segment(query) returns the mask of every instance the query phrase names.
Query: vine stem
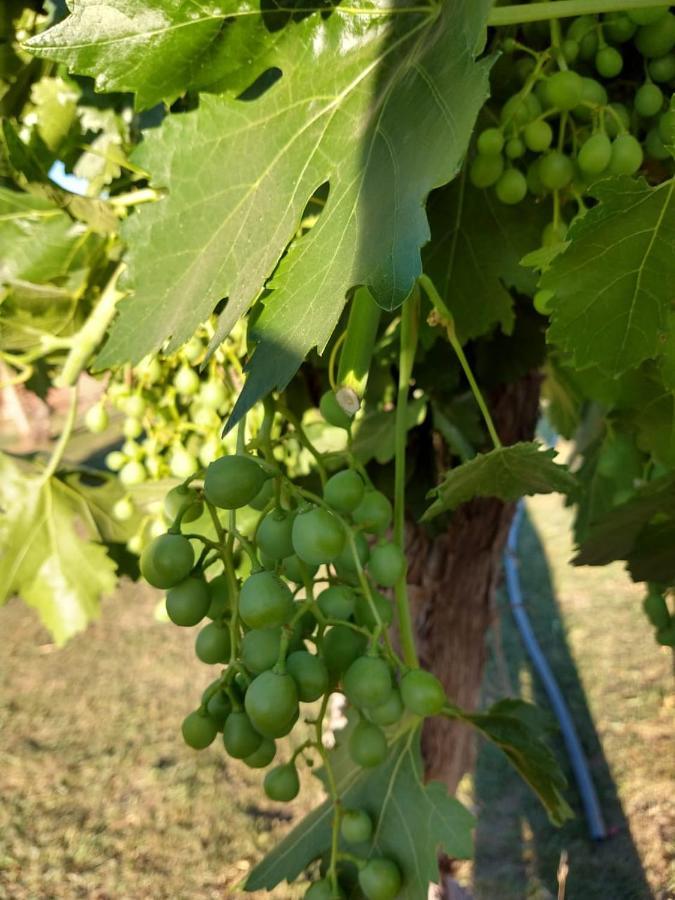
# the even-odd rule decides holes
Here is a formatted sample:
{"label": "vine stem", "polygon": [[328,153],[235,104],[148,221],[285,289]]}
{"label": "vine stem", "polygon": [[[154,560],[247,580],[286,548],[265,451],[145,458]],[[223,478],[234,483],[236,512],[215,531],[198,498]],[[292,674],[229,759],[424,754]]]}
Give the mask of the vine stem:
{"label": "vine stem", "polygon": [[62,461],[65,450],[71,436],[74,426],[77,412],[78,398],[78,387],[76,383],[70,390],[70,400],[67,415],[59,438],[51,454],[47,465],[42,475],[42,483],[47,482],[54,474]]}
{"label": "vine stem", "polygon": [[644,9],[656,5],[653,0],[549,0],[549,2],[538,2],[527,4],[523,3],[499,7],[492,9],[488,17],[488,25],[497,26],[515,25],[545,20],[573,17],[637,9]]}
{"label": "vine stem", "polygon": [[495,450],[500,449],[502,446],[489,410],[456,334],[452,315],[448,309],[430,278],[423,273],[418,279],[419,283],[428,295],[447,331],[448,339],[459,361],[484,420]]}
{"label": "vine stem", "polygon": [[[405,539],[405,490],[407,423],[407,402],[418,336],[419,303],[420,297],[418,288],[404,303],[401,318],[398,385],[395,420],[395,475],[394,498],[394,538],[399,547],[404,551]],[[415,668],[419,665],[415,646],[412,619],[407,588],[407,571],[404,572],[395,585],[395,596],[397,605],[399,632],[404,661],[409,666]]]}

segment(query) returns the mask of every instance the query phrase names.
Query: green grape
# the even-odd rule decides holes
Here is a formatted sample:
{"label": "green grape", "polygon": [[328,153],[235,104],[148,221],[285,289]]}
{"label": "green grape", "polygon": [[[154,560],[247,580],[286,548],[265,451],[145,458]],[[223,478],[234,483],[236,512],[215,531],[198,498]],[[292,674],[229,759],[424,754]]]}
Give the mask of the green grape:
{"label": "green grape", "polygon": [[675,45],[675,16],[670,13],[666,14],[656,21],[640,27],[635,37],[635,45],[643,57],[652,58],[662,57],[669,53]]}
{"label": "green grape", "polygon": [[553,139],[553,132],[549,124],[543,120],[536,120],[526,125],[523,132],[524,141],[528,149],[534,152],[541,153],[549,148]]}
{"label": "green grape", "polygon": [[143,425],[140,420],[133,418],[128,418],[124,421],[122,430],[125,437],[132,440],[138,438],[143,432]]}
{"label": "green grape", "polygon": [[271,560],[280,560],[293,554],[292,532],[294,517],[292,513],[276,508],[269,512],[261,521],[256,533],[256,543],[261,552]]}
{"label": "green grape", "polygon": [[189,540],[182,535],[170,534],[162,534],[151,541],[142,553],[140,561],[140,571],[147,582],[153,586],[162,589],[172,588],[188,576],[194,564],[194,552]]}
{"label": "green grape", "polygon": [[180,395],[189,396],[196,394],[200,386],[200,380],[198,374],[188,365],[183,365],[177,371],[173,379],[173,383],[176,390]]}
{"label": "green grape", "polygon": [[360,475],[352,469],[347,469],[331,476],[323,487],[323,497],[327,504],[340,513],[351,513],[362,501],[365,491],[365,485]]}
{"label": "green grape", "polygon": [[231,604],[230,591],[230,585],[227,577],[224,573],[217,576],[207,583],[207,587],[209,598],[209,606],[206,612],[206,616],[213,620],[222,618],[229,610]]}
{"label": "green grape", "polygon": [[84,421],[86,427],[90,432],[95,434],[102,433],[108,427],[109,421],[107,411],[102,403],[96,403],[87,410],[85,414]]}
{"label": "green grape", "polygon": [[283,559],[282,567],[282,571],[285,577],[297,584],[304,584],[303,567],[309,580],[312,580],[318,570],[318,566],[308,566],[294,554]]}
{"label": "green grape", "polygon": [[290,675],[268,670],[257,676],[247,690],[244,701],[246,711],[255,729],[266,737],[279,737],[286,733],[288,724],[298,712],[298,691],[294,680]]}
{"label": "green grape", "polygon": [[568,37],[578,41],[582,40],[587,34],[594,32],[597,22],[593,15],[584,15],[574,19],[570,24],[567,33]]}
{"label": "green grape", "polygon": [[211,410],[220,410],[225,404],[227,400],[227,391],[224,384],[220,380],[211,379],[200,386],[199,401],[206,407]]}
{"label": "green grape", "polygon": [[611,159],[612,147],[610,140],[604,132],[597,132],[587,139],[580,149],[577,156],[577,163],[582,173],[587,176],[593,176],[598,175],[606,169]]}
{"label": "green grape", "polygon": [[638,171],[643,161],[643,152],[640,143],[633,135],[627,134],[623,134],[618,136],[612,143],[612,152],[609,167],[609,173],[617,175],[631,175]]}
{"label": "green grape", "polygon": [[164,512],[168,520],[172,522],[176,519],[182,510],[184,510],[181,520],[184,523],[188,523],[197,519],[202,514],[203,508],[203,504],[197,493],[192,489],[184,485],[178,485],[167,493],[164,499]]}
{"label": "green grape", "polygon": [[356,658],[362,655],[367,645],[367,638],[362,634],[346,626],[339,625],[331,627],[324,635],[322,645],[322,655],[329,673],[334,678],[341,676]]}
{"label": "green grape", "polygon": [[541,182],[538,170],[539,158],[536,158],[528,167],[526,177],[527,184],[529,192],[535,196],[539,197],[546,193],[546,190]]}
{"label": "green grape", "polygon": [[400,871],[394,862],[385,858],[371,857],[360,871],[358,877],[360,886],[367,900],[393,900],[398,895],[401,888],[402,880]]}
{"label": "green grape", "polygon": [[384,532],[390,524],[392,516],[392,507],[388,498],[380,492],[375,490],[366,490],[362,501],[352,513],[353,521],[367,532],[378,534]]}
{"label": "green grape", "polygon": [[555,295],[553,291],[546,289],[541,289],[536,292],[533,299],[533,304],[536,310],[542,315],[547,315],[550,313],[551,303]]}
{"label": "green grape", "polygon": [[637,30],[637,25],[629,16],[624,13],[611,13],[604,16],[602,24],[604,36],[610,41],[614,43],[624,43],[630,40]]}
{"label": "green grape", "polygon": [[305,900],[344,900],[346,895],[342,889],[338,888],[337,895],[333,890],[330,881],[326,879],[320,879],[322,880],[312,883],[304,895]]}
{"label": "green grape", "polygon": [[[526,151],[525,143],[518,137],[513,137],[507,141],[505,149],[505,154],[508,159],[513,160],[522,157]],[[496,184],[498,184],[504,177],[504,172]]]}
{"label": "green grape", "polygon": [[344,811],[340,825],[341,835],[345,841],[351,844],[360,844],[368,842],[371,838],[373,833],[373,823],[368,813],[363,810],[357,809],[349,809]]}
{"label": "green grape", "polygon": [[175,624],[180,626],[189,627],[196,625],[205,617],[210,601],[208,589],[203,578],[189,577],[168,590],[166,598],[166,609],[169,619]]}
{"label": "green grape", "polygon": [[128,440],[123,444],[122,451],[126,456],[127,458],[139,460],[144,456],[144,450],[140,445],[133,440]]}
{"label": "green grape", "polygon": [[574,175],[574,167],[572,162],[569,157],[557,150],[552,150],[540,159],[538,169],[538,173],[542,183],[548,190],[558,190],[563,188],[570,183]]}
{"label": "green grape", "polygon": [[561,45],[561,52],[563,57],[568,64],[571,65],[576,61],[580,53],[580,45],[576,40],[569,38],[563,41]]}
{"label": "green grape", "polygon": [[605,131],[609,137],[614,138],[620,133],[630,128],[630,114],[627,108],[623,104],[617,103],[610,103],[607,110],[612,110],[614,114],[608,115],[605,119]]}
{"label": "green grape", "polygon": [[546,80],[546,93],[551,105],[560,110],[567,111],[574,109],[581,102],[583,94],[583,82],[581,76],[570,70],[556,72]]}
{"label": "green grape", "polygon": [[[373,630],[378,626],[370,603],[367,597],[363,596],[357,596],[354,617],[357,624],[370,630]],[[373,592],[372,599],[380,619],[384,626],[387,627],[393,622],[393,611],[391,603],[386,596],[378,592]]]}
{"label": "green grape", "polygon": [[647,155],[651,158],[657,160],[665,160],[670,158],[670,153],[661,139],[657,128],[652,128],[647,135],[644,144]]}
{"label": "green grape", "polygon": [[[334,561],[334,565],[339,577],[346,581],[357,582],[357,567],[350,541],[346,541],[343,550]],[[360,532],[356,532],[352,534],[356,550],[356,554],[362,567],[366,565],[370,555],[370,549],[367,541],[364,535]]]}
{"label": "green grape", "polygon": [[182,734],[186,744],[192,748],[199,750],[204,749],[212,743],[218,732],[217,724],[206,714],[199,711],[194,711],[185,718],[181,726]]}
{"label": "green grape", "polygon": [[603,85],[595,79],[584,77],[582,80],[582,96],[579,105],[573,109],[573,113],[576,118],[585,121],[590,121],[593,114],[593,107],[596,108],[606,105],[608,100],[607,93]]}
{"label": "green grape", "polygon": [[533,93],[528,93],[525,97],[520,92],[507,100],[502,107],[500,117],[502,124],[508,124],[523,125],[535,118],[542,112],[541,105],[537,97]]}
{"label": "green grape", "polygon": [[245,624],[252,628],[273,628],[289,622],[294,612],[294,606],[291,592],[286,584],[273,573],[266,571],[251,574],[244,582],[241,589],[239,600],[239,609],[240,615]]}
{"label": "green grape", "polygon": [[195,363],[203,353],[204,345],[199,336],[195,335],[181,348],[183,356],[191,363]]}
{"label": "green grape", "polygon": [[111,471],[115,472],[121,470],[127,461],[125,454],[119,451],[112,451],[105,456],[105,466]]}
{"label": "green grape", "polygon": [[648,66],[649,76],[656,82],[662,83],[669,82],[675,79],[675,53],[672,52],[664,56],[651,60]]}
{"label": "green grape", "polygon": [[382,542],[372,548],[368,565],[368,572],[376,583],[385,587],[392,587],[404,576],[406,569],[406,560],[405,556],[398,546],[391,542]]}
{"label": "green grape", "polygon": [[320,565],[330,562],[336,558],[344,548],[345,536],[343,529],[338,520],[333,515],[323,508],[314,508],[306,512],[300,512],[295,516],[292,526],[292,542],[295,553],[301,560],[310,565]]}
{"label": "green grape", "polygon": [[561,243],[566,239],[567,231],[567,225],[562,221],[557,223],[551,222],[542,230],[542,246],[547,247],[554,246]]}
{"label": "green grape", "polygon": [[385,702],[378,706],[371,708],[366,711],[369,719],[379,726],[388,726],[394,724],[399,721],[403,714],[404,709],[399,690],[393,689]]}
{"label": "green grape", "polygon": [[514,205],[521,202],[525,198],[527,191],[527,182],[525,177],[518,169],[512,168],[508,168],[503,174],[495,186],[495,192],[497,197],[500,202],[506,205]]}
{"label": "green grape", "polygon": [[253,629],[245,633],[242,639],[240,649],[241,660],[248,670],[256,675],[271,668],[278,662],[281,642],[281,628],[273,628]]}
{"label": "green grape", "polygon": [[365,768],[372,768],[383,762],[387,755],[387,743],[386,738],[379,726],[362,719],[355,727],[349,739],[349,754],[355,763]]}
{"label": "green grape", "polygon": [[438,714],[447,702],[444,689],[439,680],[430,672],[420,669],[412,669],[401,680],[400,689],[402,700],[405,707],[416,715],[425,716],[432,716]]}
{"label": "green grape", "polygon": [[193,424],[199,428],[203,429],[212,430],[217,429],[220,424],[220,418],[214,410],[205,406],[198,406],[196,401],[191,404],[189,411],[189,417]]}
{"label": "green grape", "polygon": [[210,665],[229,662],[231,647],[229,628],[212,621],[202,629],[197,636],[195,644],[195,654],[203,662]]}
{"label": "green grape", "polygon": [[129,497],[123,497],[114,504],[111,511],[113,517],[118,521],[127,521],[133,517],[135,509],[132,499]]}
{"label": "green grape", "polygon": [[130,553],[138,556],[142,552],[143,544],[142,536],[140,534],[136,534],[131,537],[127,542],[126,546]]}
{"label": "green grape", "polygon": [[177,478],[186,479],[197,472],[199,468],[196,458],[186,449],[179,445],[174,447],[170,455],[169,462],[170,473]]}
{"label": "green grape", "polygon": [[477,139],[477,149],[479,154],[490,156],[500,154],[504,145],[504,134],[499,128],[487,128],[480,133]]}
{"label": "green grape", "polygon": [[668,146],[675,144],[675,109],[671,109],[660,116],[657,127],[659,136],[664,144]]}
{"label": "green grape", "polygon": [[608,46],[604,46],[599,49],[595,56],[595,68],[600,75],[605,78],[614,78],[620,73],[623,67],[623,58],[620,52],[614,47]]}
{"label": "green grape", "polygon": [[344,692],[350,702],[359,707],[369,708],[378,706],[385,702],[392,689],[392,681],[391,674],[388,664],[380,658],[369,656],[361,656],[352,663],[346,672],[343,679]]}
{"label": "green grape", "polygon": [[209,716],[216,724],[219,731],[223,730],[225,722],[232,711],[232,705],[226,693],[221,690],[216,690],[207,702],[207,712]]}
{"label": "green grape", "polygon": [[242,455],[222,456],[210,464],[206,471],[204,482],[204,493],[208,501],[218,508],[229,509],[237,509],[247,505],[259,492],[269,476],[254,458]]}
{"label": "green grape", "polygon": [[517,78],[520,83],[524,83],[528,78],[534,69],[536,64],[533,58],[528,56],[529,57],[523,57],[517,60],[515,64],[515,73]]}
{"label": "green grape", "polygon": [[140,361],[136,367],[136,374],[149,385],[153,385],[162,378],[163,372],[161,364],[157,358],[153,356],[147,356]]}
{"label": "green grape", "polygon": [[223,740],[226,751],[232,758],[243,759],[252,755],[259,749],[263,741],[263,736],[256,731],[245,712],[235,710],[230,714],[225,722],[223,730]]}
{"label": "green grape", "polygon": [[629,9],[626,14],[636,25],[645,25],[657,22],[665,16],[668,11],[668,5],[663,6],[654,6],[643,9]]}
{"label": "green grape", "polygon": [[143,483],[147,478],[147,472],[143,464],[137,460],[130,460],[121,469],[118,476],[121,484],[126,487],[129,487]]}
{"label": "green grape", "polygon": [[142,397],[138,394],[135,394],[123,399],[119,405],[119,407],[127,416],[138,419],[142,418],[146,409],[146,404]]}
{"label": "green grape", "polygon": [[648,82],[640,86],[635,95],[634,104],[635,111],[641,116],[647,118],[653,117],[659,113],[663,106],[664,97],[663,93],[659,87],[651,82]]}
{"label": "green grape", "polygon": [[250,768],[258,769],[267,767],[273,760],[276,754],[276,742],[270,738],[264,738],[258,750],[243,759],[243,762]]}
{"label": "green grape", "polygon": [[333,391],[328,391],[322,395],[319,406],[321,414],[328,424],[347,430],[351,428],[352,419],[342,407],[339,403],[335,394]]}
{"label": "green grape", "polygon": [[327,692],[329,684],[329,675],[325,664],[322,659],[304,650],[299,650],[289,655],[286,661],[286,669],[296,684],[299,700],[303,702],[313,702]]}
{"label": "green grape", "polygon": [[579,54],[580,59],[587,61],[593,58],[597,50],[599,42],[598,35],[594,30],[584,35],[579,44],[580,49]]}
{"label": "green grape", "polygon": [[501,155],[489,155],[479,154],[474,159],[471,164],[469,171],[469,179],[472,185],[477,188],[482,189],[489,187],[499,179],[504,167],[504,162]]}
{"label": "green grape", "polygon": [[300,788],[299,779],[296,767],[292,764],[288,764],[276,767],[268,772],[264,780],[263,788],[269,799],[281,802],[289,802],[296,798]]}
{"label": "green grape", "polygon": [[319,608],[323,615],[329,619],[341,619],[348,620],[354,612],[356,596],[350,588],[336,585],[326,589],[319,595],[317,600]]}
{"label": "green grape", "polygon": [[258,511],[262,511],[274,497],[275,491],[275,483],[273,479],[267,479],[253,499],[250,501],[249,505],[254,509]]}
{"label": "green grape", "polygon": [[224,449],[222,442],[217,438],[213,437],[206,440],[199,449],[198,458],[202,466],[207,467],[218,458],[222,455]]}

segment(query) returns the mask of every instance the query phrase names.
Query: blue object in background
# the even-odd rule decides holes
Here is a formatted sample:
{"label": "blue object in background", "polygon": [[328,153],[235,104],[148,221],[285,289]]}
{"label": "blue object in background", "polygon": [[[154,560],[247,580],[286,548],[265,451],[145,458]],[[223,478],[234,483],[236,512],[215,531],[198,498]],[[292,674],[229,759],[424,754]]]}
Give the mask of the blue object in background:
{"label": "blue object in background", "polygon": [[48,173],[49,178],[56,184],[69,192],[83,196],[87,194],[89,183],[87,179],[81,178],[66,172],[64,163],[58,160],[53,163]]}

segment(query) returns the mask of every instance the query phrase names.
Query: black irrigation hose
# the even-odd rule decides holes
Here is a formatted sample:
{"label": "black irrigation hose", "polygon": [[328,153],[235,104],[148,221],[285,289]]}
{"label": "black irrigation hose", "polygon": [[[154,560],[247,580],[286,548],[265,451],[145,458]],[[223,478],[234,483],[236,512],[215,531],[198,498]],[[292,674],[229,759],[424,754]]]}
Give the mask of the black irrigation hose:
{"label": "black irrigation hose", "polygon": [[607,831],[587,760],[585,756],[568,707],[547,660],[544,655],[534,633],[524,605],[518,570],[517,543],[525,508],[520,500],[510,528],[503,560],[509,601],[516,624],[527,652],[540,679],[560,726],[569,759],[584,809],[590,835],[593,840],[604,840],[607,836]]}

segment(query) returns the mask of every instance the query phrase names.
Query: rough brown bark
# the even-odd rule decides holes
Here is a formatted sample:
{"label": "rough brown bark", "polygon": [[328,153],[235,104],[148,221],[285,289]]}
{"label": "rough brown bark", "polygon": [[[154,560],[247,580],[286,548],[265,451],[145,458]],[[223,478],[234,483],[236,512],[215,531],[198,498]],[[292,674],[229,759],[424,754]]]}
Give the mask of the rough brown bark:
{"label": "rough brown bark", "polygon": [[[501,572],[501,558],[515,506],[492,499],[478,499],[463,505],[454,515],[447,532],[432,541],[423,529],[411,526],[408,533],[409,582],[418,650],[421,662],[440,678],[449,696],[464,708],[472,709],[477,706],[485,659],[485,636],[492,618],[494,592]],[[473,766],[474,742],[471,730],[456,723],[435,719],[427,724],[423,736],[423,748],[427,777],[445,781],[453,793],[463,774]],[[532,438],[538,417],[540,375],[532,372],[518,381],[504,386],[489,399],[497,431],[505,445]]]}

